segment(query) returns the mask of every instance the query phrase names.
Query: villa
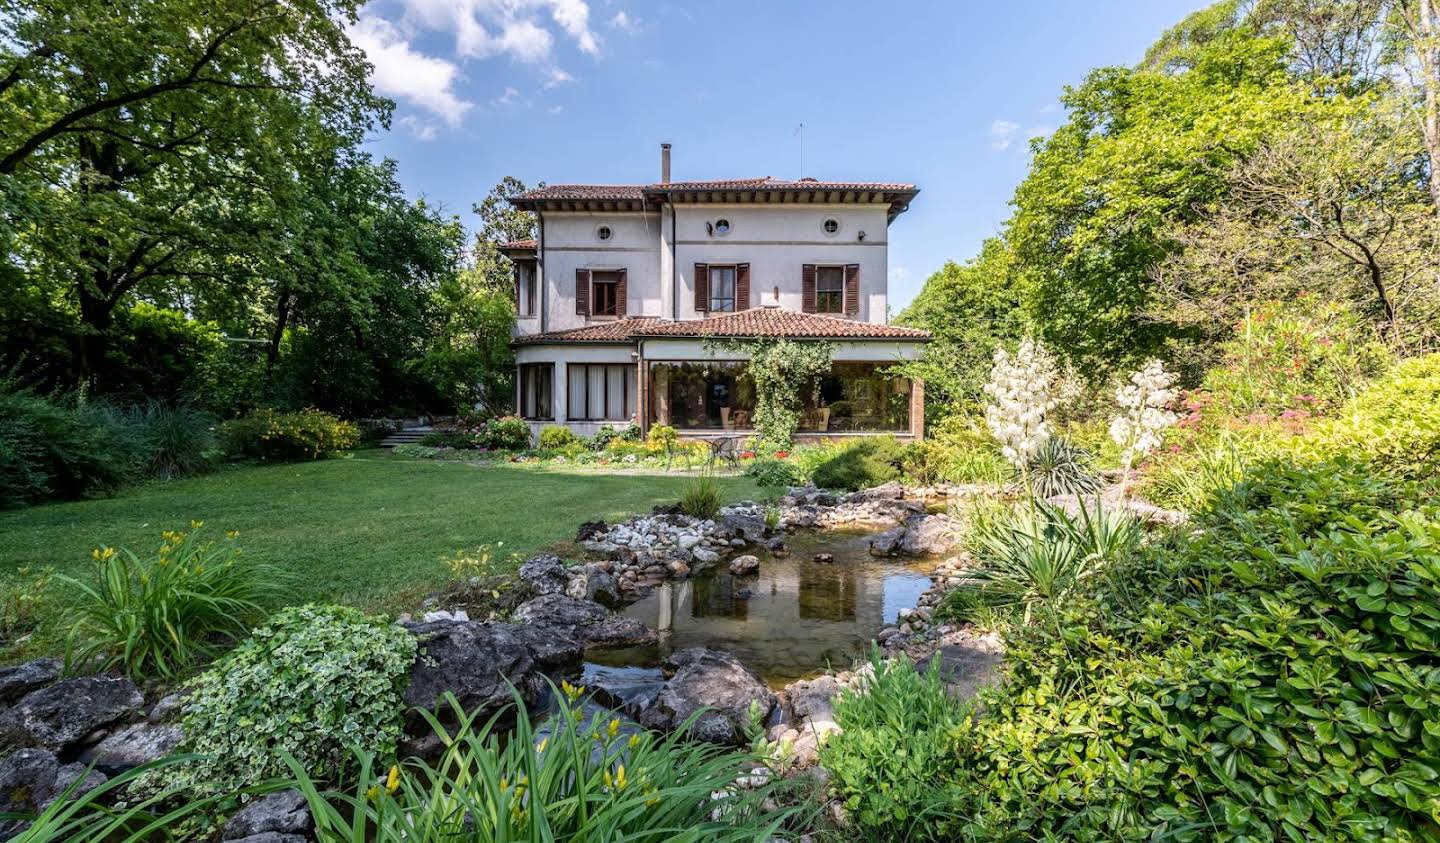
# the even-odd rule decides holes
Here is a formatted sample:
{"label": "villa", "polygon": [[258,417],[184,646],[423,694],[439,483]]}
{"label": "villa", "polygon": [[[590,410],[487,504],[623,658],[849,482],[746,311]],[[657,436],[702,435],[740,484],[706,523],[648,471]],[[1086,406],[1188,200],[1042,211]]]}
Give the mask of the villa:
{"label": "villa", "polygon": [[919,192],[911,184],[759,179],[683,182],[670,181],[670,144],[662,144],[660,182],[646,185],[551,185],[516,196],[511,203],[538,216],[538,239],[506,243],[501,249],[515,264],[517,406],[534,431],[560,423],[585,436],[602,427],[670,425],[689,438],[750,430],[756,390],[744,370],[745,353],[723,342],[776,337],[831,343],[833,365],[806,404],[799,432],[802,439],[883,433],[914,440],[923,437],[923,382],[889,374],[895,363],[916,358],[929,337],[926,332],[887,324],[888,229]]}

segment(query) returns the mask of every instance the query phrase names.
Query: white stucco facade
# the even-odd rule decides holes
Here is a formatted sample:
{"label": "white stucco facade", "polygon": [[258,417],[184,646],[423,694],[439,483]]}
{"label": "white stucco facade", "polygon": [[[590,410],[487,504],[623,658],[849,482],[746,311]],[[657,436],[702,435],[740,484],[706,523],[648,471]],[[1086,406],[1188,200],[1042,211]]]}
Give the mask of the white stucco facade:
{"label": "white stucco facade", "polygon": [[[888,325],[888,228],[917,192],[912,185],[759,179],[729,182],[659,183],[647,186],[555,185],[518,197],[515,204],[537,214],[537,242],[511,255],[536,267],[538,307],[515,323],[518,375],[528,387],[517,387],[517,399],[532,411],[532,432],[560,423],[587,437],[603,426],[646,426],[652,387],[651,374],[661,362],[704,364],[745,359],[743,352],[720,352],[697,337],[714,333],[704,327],[729,318],[760,329],[725,336],[788,336],[794,321],[774,318],[777,313],[807,314],[802,336],[830,341],[836,371],[870,371],[920,356],[924,332],[865,328]],[[696,305],[696,264],[734,269],[735,303],[722,312]],[[608,302],[614,287],[591,280],[578,302],[577,285],[602,276],[609,285],[624,278],[623,307],[615,314],[595,312],[602,292]],[[536,377],[549,385],[546,414],[535,417]],[[725,418],[744,417],[736,398],[712,397],[704,400],[723,405]],[[592,403],[598,390],[606,407],[604,420],[594,420]],[[628,403],[624,418],[614,417],[616,388]],[[908,435],[923,435],[923,422],[913,411]],[[670,336],[654,336],[655,324],[640,326],[641,319],[656,320]],[[739,389],[718,375],[714,390]],[[748,272],[748,298],[741,289],[742,272]],[[914,382],[912,393],[923,398],[923,384]],[[844,277],[843,300],[833,285]],[[896,396],[912,388],[896,382]]]}

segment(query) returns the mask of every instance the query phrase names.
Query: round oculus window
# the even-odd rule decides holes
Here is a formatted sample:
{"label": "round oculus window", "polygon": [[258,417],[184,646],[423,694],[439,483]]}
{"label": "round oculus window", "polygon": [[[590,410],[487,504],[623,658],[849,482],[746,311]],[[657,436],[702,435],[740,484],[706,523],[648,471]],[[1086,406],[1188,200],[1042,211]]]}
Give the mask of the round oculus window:
{"label": "round oculus window", "polygon": [[822,228],[825,234],[830,235],[834,235],[838,233],[840,226],[838,220],[834,218],[826,218],[822,224]]}
{"label": "round oculus window", "polygon": [[602,225],[597,228],[596,233],[597,238],[602,241],[609,240],[612,236],[612,229],[608,226]]}
{"label": "round oculus window", "polygon": [[726,235],[730,232],[731,228],[729,220],[724,218],[722,218],[715,221],[714,228],[716,235],[722,236]]}

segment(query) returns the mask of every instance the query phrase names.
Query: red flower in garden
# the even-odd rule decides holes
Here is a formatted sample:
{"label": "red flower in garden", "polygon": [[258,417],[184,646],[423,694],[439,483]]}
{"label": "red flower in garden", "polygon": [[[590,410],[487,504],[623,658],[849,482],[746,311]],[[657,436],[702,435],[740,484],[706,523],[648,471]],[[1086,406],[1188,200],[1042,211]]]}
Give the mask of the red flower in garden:
{"label": "red flower in garden", "polygon": [[789,455],[789,451],[777,451],[774,456],[778,459],[786,459]]}

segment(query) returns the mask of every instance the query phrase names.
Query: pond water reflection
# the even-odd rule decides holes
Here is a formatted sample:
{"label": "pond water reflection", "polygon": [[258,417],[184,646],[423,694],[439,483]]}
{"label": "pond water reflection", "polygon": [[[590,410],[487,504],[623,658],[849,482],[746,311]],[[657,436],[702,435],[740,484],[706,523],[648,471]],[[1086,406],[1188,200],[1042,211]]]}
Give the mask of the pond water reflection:
{"label": "pond water reflection", "polygon": [[[763,553],[759,574],[737,578],[722,570],[663,585],[622,611],[657,629],[660,637],[657,645],[592,653],[589,658],[600,665],[652,667],[674,650],[698,646],[730,651],[775,687],[818,673],[829,666],[845,667],[862,654],[882,626],[895,620],[901,608],[913,607],[930,582],[926,574],[934,564],[877,559],[868,554],[868,534],[829,532],[788,536],[791,556],[778,559]],[[813,562],[816,553],[833,554],[833,563]]]}

